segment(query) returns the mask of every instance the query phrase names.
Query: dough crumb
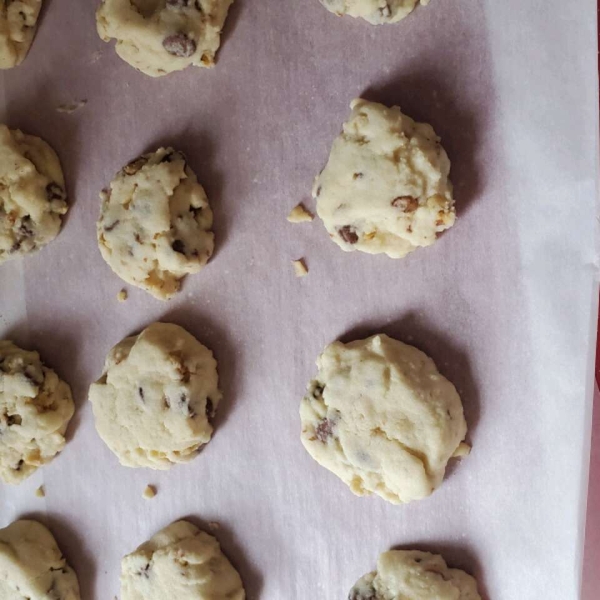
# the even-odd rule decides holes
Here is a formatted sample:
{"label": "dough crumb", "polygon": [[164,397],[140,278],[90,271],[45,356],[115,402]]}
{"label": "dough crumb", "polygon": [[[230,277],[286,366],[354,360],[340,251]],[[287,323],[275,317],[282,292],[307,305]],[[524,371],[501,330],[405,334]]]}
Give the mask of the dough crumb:
{"label": "dough crumb", "polygon": [[469,455],[471,451],[471,446],[465,442],[461,442],[453,454],[452,457],[457,458],[461,458]]}
{"label": "dough crumb", "polygon": [[117,298],[119,302],[124,302],[127,300],[128,296],[127,290],[123,289],[117,294]]}
{"label": "dough crumb", "polygon": [[305,277],[308,273],[308,269],[303,258],[302,258],[292,261],[293,266],[296,277]]}
{"label": "dough crumb", "polygon": [[147,485],[143,492],[143,498],[147,499],[151,499],[155,497],[157,492],[156,491],[155,487],[150,485]]}
{"label": "dough crumb", "polygon": [[56,111],[60,113],[70,114],[85,106],[87,104],[87,100],[81,100],[73,102],[62,104],[57,107]]}
{"label": "dough crumb", "polygon": [[208,526],[211,531],[216,531],[220,529],[221,525],[217,522],[216,522],[213,521],[208,523]]}
{"label": "dough crumb", "polygon": [[42,485],[38,487],[35,492],[36,497],[42,498],[45,497],[45,487],[46,486]]}
{"label": "dough crumb", "polygon": [[314,215],[303,206],[302,202],[292,209],[287,218],[288,222],[296,224],[297,223],[310,222],[314,219]]}

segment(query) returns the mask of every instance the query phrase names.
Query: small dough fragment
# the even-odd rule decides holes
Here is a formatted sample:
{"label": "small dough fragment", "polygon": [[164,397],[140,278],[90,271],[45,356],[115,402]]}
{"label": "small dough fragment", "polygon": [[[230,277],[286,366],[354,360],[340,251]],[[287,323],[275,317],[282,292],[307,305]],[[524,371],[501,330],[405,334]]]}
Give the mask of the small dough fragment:
{"label": "small dough fragment", "polygon": [[183,463],[192,460],[204,445],[210,441],[213,429],[211,422],[221,398],[221,393],[218,388],[217,364],[212,352],[181,327],[167,323],[153,323],[138,335],[126,338],[109,351],[101,378],[90,386],[89,397],[92,404],[96,428],[100,436],[124,466],[167,469],[176,463]]}
{"label": "small dough fragment", "polygon": [[348,600],[481,600],[475,578],[461,570],[448,567],[442,556],[420,551],[394,550],[380,554],[376,571],[369,573],[358,580],[349,593]]}
{"label": "small dough fragment", "polygon": [[57,112],[67,114],[71,114],[83,107],[87,104],[87,100],[79,100],[81,101],[76,101],[59,105],[56,109]]}
{"label": "small dough fragment", "polygon": [[0,69],[8,69],[19,65],[25,58],[31,46],[36,32],[37,22],[43,0],[0,0]]}
{"label": "small dough fragment", "polygon": [[125,289],[121,289],[117,295],[117,298],[120,303],[121,301],[121,303],[126,301],[128,297],[128,294],[126,290]]}
{"label": "small dough fragment", "polygon": [[310,222],[314,219],[314,215],[306,209],[302,203],[300,203],[292,209],[287,218],[288,222],[296,224],[299,223]]}
{"label": "small dough fragment", "polygon": [[460,398],[454,386],[439,373],[432,359],[416,348],[382,334],[344,344],[338,341],[327,346],[317,360],[318,372],[301,403],[302,444],[315,460],[343,480],[355,494],[360,496],[376,494],[394,505],[428,497],[442,482],[447,464],[466,435],[467,429]]}
{"label": "small dough fragment", "polygon": [[68,424],[74,412],[74,405],[69,385],[60,379],[54,371],[42,364],[38,353],[24,350],[7,340],[0,340],[0,479],[6,483],[19,484],[44,464],[50,462],[63,448],[65,444],[64,435]]}
{"label": "small dough fragment", "polygon": [[35,492],[36,497],[41,498],[45,497],[45,487],[42,485],[38,487]]}
{"label": "small dough fragment", "polygon": [[68,211],[63,173],[56,153],[45,141],[37,137],[25,134],[18,130],[10,130],[4,125],[0,124],[0,264],[4,261],[34,252],[55,238],[60,231],[63,215]]}
{"label": "small dough fragment", "polygon": [[317,212],[334,242],[345,251],[359,250],[371,254],[384,253],[393,258],[401,258],[418,248],[432,245],[439,234],[454,224],[455,214],[452,186],[449,180],[450,161],[438,138],[430,124],[418,123],[402,113],[399,107],[389,107],[357,98],[350,104],[352,112],[339,137],[334,141],[327,165],[316,178],[313,189],[313,196],[317,201]]}
{"label": "small dough fragment", "polygon": [[220,37],[232,0],[104,0],[96,12],[97,31],[102,40],[106,42],[116,38],[116,52],[126,62],[147,75],[157,77],[181,70],[191,65],[203,67],[214,67],[215,56],[220,45]]}
{"label": "small dough fragment", "polygon": [[80,600],[79,584],[75,573],[63,556],[51,532],[39,522],[31,520],[19,520],[0,530],[0,597],[4,600]]}
{"label": "small dough fragment", "polygon": [[151,499],[155,497],[156,495],[156,490],[154,486],[148,485],[147,485],[142,494],[143,498],[147,499]]}
{"label": "small dough fragment", "polygon": [[160,531],[130,554],[124,557],[121,564],[121,600],[144,600],[168,598],[203,600],[245,600],[245,592],[239,574],[224,555],[217,540],[188,521],[181,520],[173,523]]}
{"label": "small dough fragment", "polygon": [[[395,23],[403,19],[409,15],[419,3],[419,0],[320,0],[321,4],[328,10],[338,16],[348,15],[355,18],[362,18],[368,22],[375,25]],[[428,5],[430,0],[420,0],[420,5]]]}
{"label": "small dough fragment", "polygon": [[97,235],[100,252],[113,271],[126,282],[145,290],[160,300],[167,300],[180,289],[181,281],[187,274],[199,272],[207,263],[213,252],[214,238],[212,231],[213,216],[206,194],[182,153],[169,148],[159,148],[156,152],[145,154],[132,161],[118,173],[108,189],[100,194],[102,202],[100,217],[97,224]]}
{"label": "small dough fragment", "polygon": [[303,258],[296,260],[292,261],[296,277],[305,277],[308,273],[308,269]]}

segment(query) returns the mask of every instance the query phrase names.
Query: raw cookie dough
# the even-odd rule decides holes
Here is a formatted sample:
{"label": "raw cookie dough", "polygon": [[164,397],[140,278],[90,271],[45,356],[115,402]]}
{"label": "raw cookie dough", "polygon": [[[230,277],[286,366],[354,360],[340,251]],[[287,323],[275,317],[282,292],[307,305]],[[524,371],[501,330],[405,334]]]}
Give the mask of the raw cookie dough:
{"label": "raw cookie dough", "polygon": [[366,575],[359,579],[350,592],[347,600],[481,600],[475,579],[462,570],[449,568],[442,557],[427,552],[396,550],[382,553],[378,559],[377,570]]}
{"label": "raw cookie dough", "polygon": [[222,552],[218,541],[189,522],[181,520],[173,523],[157,533],[147,542],[138,547],[136,551],[123,558],[121,570],[121,600],[146,600],[170,598],[201,600],[244,600],[245,594],[240,576]]}
{"label": "raw cookie dough", "polygon": [[[360,17],[372,24],[385,24],[398,22],[410,14],[419,2],[419,0],[320,0],[321,4],[331,12],[339,16],[348,15],[352,17]],[[420,5],[425,5],[429,4],[429,0],[420,0]]]}
{"label": "raw cookie dough", "polygon": [[61,217],[68,211],[63,174],[58,157],[51,147],[40,138],[22,133],[20,130],[10,130],[4,125],[0,125],[0,262],[33,252],[54,239],[60,231],[62,221]]}
{"label": "raw cookie dough", "polygon": [[24,480],[42,465],[49,462],[65,445],[64,435],[69,421],[74,414],[74,405],[69,385],[60,379],[53,370],[43,365],[37,352],[24,351],[9,341],[0,340],[0,479],[6,483],[17,484]]}
{"label": "raw cookie dough", "polygon": [[111,350],[107,357],[102,377],[90,387],[89,398],[92,403],[97,432],[124,466],[166,469],[174,464],[186,462],[195,457],[203,445],[209,442],[213,429],[211,422],[221,397],[218,387],[217,364],[211,351],[178,325],[166,323],[153,323],[138,335],[126,338]]}
{"label": "raw cookie dough", "polygon": [[38,16],[41,8],[41,0],[0,0],[0,69],[8,69],[19,65],[27,55],[35,35]]}
{"label": "raw cookie dough", "polygon": [[156,152],[143,155],[128,164],[118,173],[108,189],[100,194],[102,202],[100,217],[97,224],[97,236],[101,254],[114,272],[126,282],[144,289],[157,298],[164,300],[169,299],[179,290],[182,280],[187,274],[200,272],[213,253],[214,236],[211,230],[213,217],[204,189],[198,182],[195,174],[187,163],[184,155],[169,148],[160,148]]}
{"label": "raw cookie dough", "polygon": [[355,494],[362,496],[374,493],[395,505],[429,496],[442,482],[446,465],[465,436],[467,430],[460,398],[454,386],[439,373],[433,361],[420,350],[381,334],[346,344],[335,342],[327,346],[317,360],[318,372],[301,403],[302,443],[316,461],[342,479]]}
{"label": "raw cookie dough", "polygon": [[373,254],[384,253],[393,258],[401,258],[419,247],[433,245],[438,234],[452,226],[455,220],[452,186],[448,178],[450,162],[431,125],[416,122],[402,113],[399,107],[388,107],[356,98],[351,104],[352,112],[339,137],[334,141],[328,163],[316,179],[313,188],[313,195],[317,200],[317,212],[333,240],[345,251],[358,250]]}
{"label": "raw cookie dough", "polygon": [[80,595],[78,581],[75,572],[67,563],[50,531],[39,522],[31,520],[19,520],[0,530],[0,598],[6,600],[80,600]]}
{"label": "raw cookie dough", "polygon": [[149,76],[157,77],[191,66],[214,67],[216,53],[220,45],[220,37],[232,0],[104,0],[97,11],[96,16],[98,35],[106,42],[116,38],[116,52],[123,60]]}

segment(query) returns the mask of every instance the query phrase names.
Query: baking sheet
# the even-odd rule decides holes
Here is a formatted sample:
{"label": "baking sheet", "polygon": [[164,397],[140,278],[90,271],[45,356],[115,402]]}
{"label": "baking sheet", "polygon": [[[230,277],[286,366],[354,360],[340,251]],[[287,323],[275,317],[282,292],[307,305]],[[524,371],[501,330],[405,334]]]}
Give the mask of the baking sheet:
{"label": "baking sheet", "polygon": [[[222,524],[217,536],[243,577],[250,599],[344,598],[355,579],[373,568],[378,554],[391,547],[417,547],[442,552],[450,563],[476,573],[486,599],[575,600],[579,591],[588,462],[597,263],[595,232],[598,130],[595,1],[436,0],[396,26],[377,27],[328,14],[316,1],[236,0],[227,23],[216,70],[191,69],[155,81],[132,70],[94,30],[95,2],[46,1],[37,37],[23,66],[0,74],[1,121],[49,140],[62,159],[72,206],[60,237],[37,255],[0,266],[0,335],[37,350],[72,386],[78,407],[63,454],[17,488],[0,486],[0,527],[29,514],[48,522],[79,576],[84,599],[118,597],[119,558],[171,521],[186,516]],[[399,508],[375,498],[355,498],[336,477],[316,465],[300,445],[298,404],[322,346],[339,337],[347,339],[384,331],[427,351],[462,394],[474,449],[471,456],[451,468],[444,485],[431,498]],[[312,179],[322,166],[354,96],[360,95],[400,106],[413,117],[433,123],[451,157],[459,220],[436,245],[400,261],[339,251],[319,223],[292,226],[284,220],[292,205],[309,198]],[[96,435],[86,393],[111,346],[156,319],[180,323],[216,352],[224,396],[212,442],[194,462],[163,472],[122,468]],[[216,253],[206,270],[186,280],[182,293],[165,304],[132,287],[124,304],[115,299],[123,285],[102,260],[94,238],[100,191],[126,161],[163,143],[184,150],[208,193],[215,212]],[[296,280],[289,260],[305,256],[311,274]],[[71,115],[56,112],[59,104],[86,99],[88,104]],[[157,485],[158,497],[148,502],[140,497],[147,482]],[[46,498],[35,498],[34,489],[46,485]]]}

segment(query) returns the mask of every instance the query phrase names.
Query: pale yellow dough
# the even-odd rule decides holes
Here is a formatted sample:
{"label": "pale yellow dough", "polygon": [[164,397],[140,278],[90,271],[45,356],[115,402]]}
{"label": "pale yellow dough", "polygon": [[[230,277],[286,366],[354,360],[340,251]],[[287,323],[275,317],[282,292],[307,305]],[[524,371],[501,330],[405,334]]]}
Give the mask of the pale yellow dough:
{"label": "pale yellow dough", "polygon": [[18,484],[28,477],[42,465],[52,460],[63,448],[65,444],[64,435],[68,424],[74,412],[74,405],[69,385],[60,379],[53,370],[43,365],[37,352],[22,350],[10,341],[0,339],[0,479],[7,483]]}
{"label": "pale yellow dough", "polygon": [[213,428],[211,422],[221,398],[218,386],[217,364],[212,352],[181,327],[166,323],[153,323],[138,335],[126,338],[111,350],[106,360],[103,374],[99,380],[90,386],[89,395],[93,410],[96,428],[100,436],[124,466],[166,469],[174,464],[190,461],[211,438]]}
{"label": "pale yellow dough", "polygon": [[375,494],[394,504],[421,499],[431,494],[442,482],[446,466],[465,436],[467,429],[460,398],[454,386],[439,373],[433,361],[417,348],[381,334],[346,344],[335,342],[327,346],[317,361],[318,375],[308,386],[308,391],[301,403],[302,443],[315,460],[343,480],[354,493],[361,496]]}
{"label": "pale yellow dough", "polygon": [[19,65],[25,58],[32,44],[36,30],[38,18],[43,0],[0,0],[0,69],[8,69]]}
{"label": "pale yellow dough", "polygon": [[357,18],[362,18],[370,23],[375,25],[393,23],[400,21],[410,14],[418,4],[425,5],[429,4],[429,0],[396,0],[320,0],[321,4],[331,12],[339,16],[347,15]]}
{"label": "pale yellow dough", "polygon": [[121,566],[121,600],[163,600],[169,598],[184,600],[245,600],[245,593],[240,576],[222,552],[218,541],[212,536],[202,531],[192,524],[182,520],[173,523],[160,531],[130,554],[123,558]]}
{"label": "pale yellow dough", "polygon": [[402,113],[399,107],[389,107],[357,98],[351,104],[352,111],[339,137],[334,141],[327,164],[314,182],[313,195],[317,200],[317,211],[333,241],[346,251],[358,250],[373,254],[384,253],[393,258],[403,257],[417,248],[432,245],[439,234],[454,225],[455,215],[452,186],[449,180],[450,162],[432,126],[417,122]]}
{"label": "pale yellow dough", "polygon": [[214,67],[216,53],[220,45],[220,37],[232,0],[103,0],[96,14],[98,35],[106,42],[116,38],[116,52],[125,61],[147,75],[157,77],[192,66]]}
{"label": "pale yellow dough", "polygon": [[19,520],[0,530],[0,600],[80,600],[80,594],[77,576],[63,556],[51,532],[39,522],[31,520]]}
{"label": "pale yellow dough", "polygon": [[4,125],[0,125],[0,262],[32,253],[54,239],[60,231],[63,215],[68,211],[63,174],[59,160],[53,149],[43,140],[37,137],[25,134],[18,130],[10,130]]}
{"label": "pale yellow dough", "polygon": [[377,569],[358,580],[349,593],[348,600],[481,600],[475,579],[462,570],[449,568],[441,556],[421,551],[394,550],[381,554],[378,560]]}

